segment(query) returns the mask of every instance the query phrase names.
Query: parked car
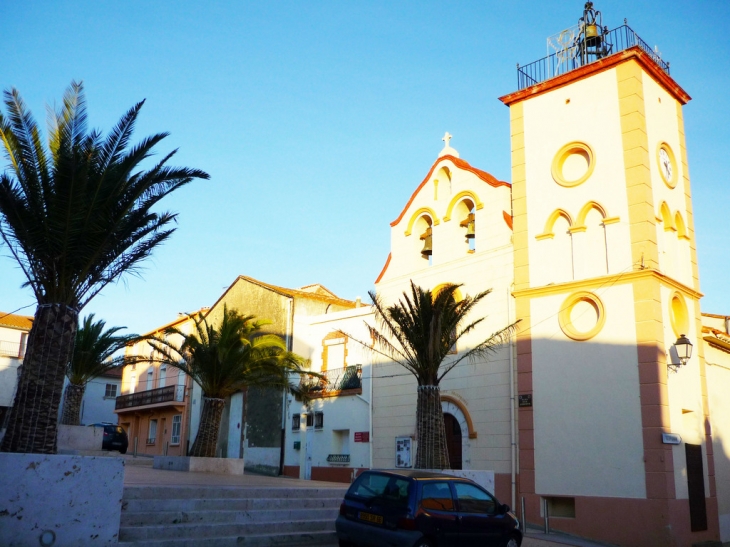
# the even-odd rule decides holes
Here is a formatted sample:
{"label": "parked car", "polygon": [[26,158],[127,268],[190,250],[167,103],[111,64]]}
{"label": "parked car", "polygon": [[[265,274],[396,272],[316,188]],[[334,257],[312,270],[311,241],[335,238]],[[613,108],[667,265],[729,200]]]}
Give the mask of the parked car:
{"label": "parked car", "polygon": [[471,480],[442,474],[415,470],[393,471],[372,470],[364,472],[352,484],[345,495],[336,522],[336,528],[340,547],[465,547],[470,546],[519,547],[523,541],[518,520],[507,505],[502,504],[489,492]]}
{"label": "parked car", "polygon": [[125,430],[119,425],[108,422],[102,422],[100,423],[90,424],[89,427],[103,427],[104,429],[102,447],[103,450],[116,450],[123,454],[127,453],[128,445],[128,436]]}

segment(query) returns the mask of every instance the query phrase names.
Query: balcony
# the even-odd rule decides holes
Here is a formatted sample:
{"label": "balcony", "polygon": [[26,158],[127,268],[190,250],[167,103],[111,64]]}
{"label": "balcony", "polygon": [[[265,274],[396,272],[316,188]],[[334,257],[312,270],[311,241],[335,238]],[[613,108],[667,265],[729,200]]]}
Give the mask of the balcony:
{"label": "balcony", "polygon": [[323,379],[311,378],[303,378],[301,382],[302,389],[308,389],[310,397],[315,398],[331,397],[341,395],[354,395],[362,393],[362,369],[361,365],[358,365],[335,369],[328,370],[321,373],[324,377]]}
{"label": "balcony", "polygon": [[177,402],[183,402],[185,398],[185,386],[181,385],[173,385],[164,387],[116,397],[115,410],[120,410],[137,407],[153,405],[159,406],[160,403]]}
{"label": "balcony", "polygon": [[600,38],[585,38],[583,29],[579,27],[565,30],[548,41],[556,51],[548,56],[523,66],[517,65],[518,91],[561,75],[609,56],[634,47],[640,48],[656,63],[658,67],[668,75],[670,71],[669,63],[662,60],[660,54],[640,38],[636,32],[627,25],[623,25],[613,30],[601,34]]}

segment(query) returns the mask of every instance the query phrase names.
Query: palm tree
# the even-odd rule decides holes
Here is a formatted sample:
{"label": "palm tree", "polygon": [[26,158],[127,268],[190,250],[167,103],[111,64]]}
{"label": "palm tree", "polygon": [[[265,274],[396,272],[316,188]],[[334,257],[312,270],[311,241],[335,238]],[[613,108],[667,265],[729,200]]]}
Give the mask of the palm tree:
{"label": "palm tree", "polygon": [[55,453],[58,411],[66,368],[72,354],[80,310],[103,288],[127,272],[138,272],[141,262],[173,233],[176,214],[151,211],[162,198],[196,178],[209,178],[206,173],[195,169],[170,167],[166,165],[175,152],[166,155],[148,170],[139,170],[140,163],[150,156],[154,147],[168,135],[163,133],[150,136],[135,146],[127,147],[143,101],[132,107],[105,138],[97,130],[87,131],[85,98],[82,84],[72,82],[64,96],[62,108],[49,114],[48,146],[44,146],[37,124],[15,88],[4,92],[7,115],[0,114],[0,139],[9,162],[8,168],[0,177],[0,235],[25,275],[37,301],[37,307],[8,427],[0,450],[10,452]]}
{"label": "palm tree", "polygon": [[[203,315],[189,316],[195,321],[194,333],[186,334],[176,328],[167,329],[165,339],[157,338],[147,342],[163,356],[159,361],[177,367],[199,384],[203,392],[203,406],[198,433],[189,454],[198,457],[215,457],[222,413],[226,398],[245,387],[261,387],[285,389],[299,397],[306,397],[306,393],[298,386],[290,383],[290,374],[318,376],[303,370],[304,360],[288,350],[281,336],[261,333],[262,327],[272,322],[265,320],[257,320],[252,315],[241,315],[226,306],[220,326],[209,325]],[[182,338],[182,343],[176,344],[170,338],[172,334]]]}
{"label": "palm tree", "polygon": [[375,292],[368,292],[375,306],[376,320],[381,330],[367,324],[373,344],[355,340],[405,368],[417,379],[417,434],[418,444],[415,467],[422,469],[449,469],[449,463],[439,385],[441,380],[455,367],[466,360],[484,359],[507,340],[516,327],[516,322],[492,334],[465,351],[457,353],[452,359],[448,359],[458,341],[475,330],[486,319],[482,317],[466,324],[466,318],[476,305],[489,294],[491,290],[465,297],[457,302],[455,295],[461,284],[447,284],[434,291],[421,288],[411,281],[410,294],[405,290],[401,301],[387,306]]}
{"label": "palm tree", "polygon": [[122,336],[114,336],[117,332],[126,327],[113,327],[104,331],[106,323],[102,320],[94,322],[94,313],[84,318],[81,328],[77,329],[73,355],[67,367],[66,374],[69,382],[66,386],[62,414],[62,424],[69,425],[79,425],[81,406],[87,383],[91,380],[104,374],[113,369],[137,362],[141,359],[135,356],[114,355],[128,344],[132,344],[143,339],[137,335],[133,334]]}

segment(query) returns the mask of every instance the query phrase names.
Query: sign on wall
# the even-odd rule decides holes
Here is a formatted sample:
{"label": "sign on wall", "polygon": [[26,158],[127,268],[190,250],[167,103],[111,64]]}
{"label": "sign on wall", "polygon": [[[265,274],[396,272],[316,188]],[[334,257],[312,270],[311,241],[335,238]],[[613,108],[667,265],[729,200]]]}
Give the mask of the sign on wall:
{"label": "sign on wall", "polygon": [[412,445],[412,437],[396,437],[396,449],[395,468],[408,468],[412,467],[411,459]]}
{"label": "sign on wall", "polygon": [[369,437],[369,433],[370,432],[367,431],[363,432],[355,432],[354,435],[354,442],[368,442],[370,441]]}

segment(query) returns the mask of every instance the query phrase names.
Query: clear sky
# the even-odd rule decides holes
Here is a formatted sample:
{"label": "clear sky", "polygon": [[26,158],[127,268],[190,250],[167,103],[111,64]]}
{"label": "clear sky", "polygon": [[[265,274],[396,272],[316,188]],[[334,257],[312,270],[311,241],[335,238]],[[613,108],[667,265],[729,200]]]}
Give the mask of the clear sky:
{"label": "clear sky", "polygon": [[[179,147],[173,163],[207,170],[212,180],[193,182],[166,200],[162,209],[179,212],[178,230],[137,276],[107,288],[82,311],[141,333],[215,301],[240,273],[289,288],[320,282],[342,298],[366,297],[389,252],[390,226],[443,147],[440,139],[447,130],[463,160],[510,182],[509,113],[497,97],[516,90],[516,63],[528,63],[546,55],[546,37],[575,24],[582,13],[583,1],[322,1],[316,2],[112,1],[0,0],[0,22],[5,36],[0,61],[0,86],[18,88],[40,123],[45,123],[45,105],[59,102],[71,79],[84,80],[91,126],[107,132],[130,106],[146,97],[134,141],[161,130],[172,133],[158,148],[158,155]],[[598,0],[607,27],[621,26],[623,19],[650,45],[657,45],[677,82],[694,98],[684,109],[704,312],[730,314],[728,227],[723,223],[729,213],[730,75],[730,2],[654,0]],[[0,310],[8,312],[35,302],[7,249],[0,247]],[[19,313],[34,314],[34,305]]]}

